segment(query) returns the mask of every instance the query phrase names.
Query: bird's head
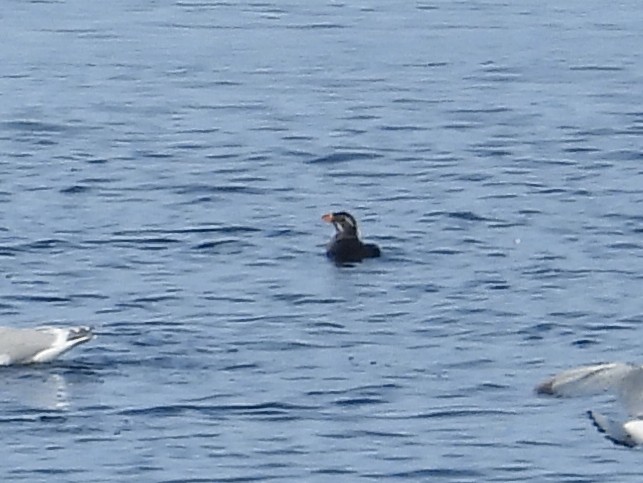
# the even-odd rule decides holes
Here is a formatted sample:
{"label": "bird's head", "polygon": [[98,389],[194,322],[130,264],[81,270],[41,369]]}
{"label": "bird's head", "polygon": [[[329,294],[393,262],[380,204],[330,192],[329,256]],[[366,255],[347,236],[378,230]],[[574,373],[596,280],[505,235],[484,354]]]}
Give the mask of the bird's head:
{"label": "bird's head", "polygon": [[333,224],[337,232],[338,236],[345,237],[358,237],[357,223],[354,217],[350,214],[344,211],[338,212],[328,213],[322,216],[322,220]]}

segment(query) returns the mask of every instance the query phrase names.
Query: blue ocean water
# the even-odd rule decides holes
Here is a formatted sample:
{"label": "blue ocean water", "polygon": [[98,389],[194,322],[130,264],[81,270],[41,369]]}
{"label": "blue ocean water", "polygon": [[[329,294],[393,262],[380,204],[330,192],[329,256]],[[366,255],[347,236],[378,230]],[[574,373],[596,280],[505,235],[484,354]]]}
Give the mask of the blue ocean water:
{"label": "blue ocean water", "polygon": [[[99,337],[52,364],[0,370],[1,481],[136,482],[276,481],[639,482],[640,452],[614,447],[593,429],[583,414],[588,408],[618,410],[609,400],[550,400],[533,395],[533,385],[550,374],[575,365],[608,360],[640,360],[643,205],[643,12],[638,2],[554,1],[273,2],[12,0],[0,12],[0,302],[1,326],[93,325]],[[381,245],[384,257],[352,267],[336,267],[324,258],[324,246],[332,233],[320,215],[343,208],[357,216],[364,239]]]}

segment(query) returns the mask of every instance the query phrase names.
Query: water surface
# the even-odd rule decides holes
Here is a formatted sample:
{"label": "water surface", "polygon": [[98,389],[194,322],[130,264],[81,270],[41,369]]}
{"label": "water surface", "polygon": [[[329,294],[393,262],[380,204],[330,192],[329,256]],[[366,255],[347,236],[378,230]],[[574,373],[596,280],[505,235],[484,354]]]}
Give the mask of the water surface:
{"label": "water surface", "polygon": [[[0,479],[13,482],[54,481],[369,481],[373,480],[610,482],[639,481],[640,454],[606,442],[583,416],[587,408],[603,409],[604,401],[546,400],[531,393],[535,382],[564,367],[604,360],[640,360],[640,285],[643,271],[642,204],[643,64],[641,56],[643,14],[637,2],[411,2],[90,2],[12,1],[0,16],[0,249],[0,310],[3,325],[90,324],[99,337],[50,365],[0,370],[0,412],[4,453]],[[346,208],[358,218],[364,238],[381,245],[384,257],[352,267],[334,267],[322,254],[331,229],[319,220],[323,212]]]}

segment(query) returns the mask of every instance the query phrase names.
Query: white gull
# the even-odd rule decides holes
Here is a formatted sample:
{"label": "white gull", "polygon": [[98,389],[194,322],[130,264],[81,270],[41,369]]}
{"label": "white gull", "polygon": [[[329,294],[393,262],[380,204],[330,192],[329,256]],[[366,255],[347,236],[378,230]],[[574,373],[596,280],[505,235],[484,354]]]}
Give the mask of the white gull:
{"label": "white gull", "polygon": [[631,447],[643,444],[643,366],[626,363],[614,362],[578,367],[564,371],[540,383],[536,388],[536,393],[564,397],[586,396],[609,392],[615,393],[627,411],[629,418],[622,422],[615,421],[595,411],[588,411],[588,415],[597,429],[615,444]]}
{"label": "white gull", "polygon": [[90,328],[86,327],[73,327],[61,328],[53,327],[19,328],[0,327],[0,366],[7,365],[37,363],[50,361],[80,344],[91,340],[94,336]]}

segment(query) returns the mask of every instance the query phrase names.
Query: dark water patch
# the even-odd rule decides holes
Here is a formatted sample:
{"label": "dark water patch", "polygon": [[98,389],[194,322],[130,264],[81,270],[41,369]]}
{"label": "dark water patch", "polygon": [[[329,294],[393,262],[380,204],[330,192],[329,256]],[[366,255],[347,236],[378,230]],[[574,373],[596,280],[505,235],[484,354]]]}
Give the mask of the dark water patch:
{"label": "dark water patch", "polygon": [[501,280],[484,280],[486,281],[482,281],[482,285],[491,290],[508,290],[511,288],[510,284],[505,281]]}
{"label": "dark water patch", "polygon": [[118,312],[126,312],[130,309],[146,309],[147,307],[143,304],[139,303],[127,302],[118,302],[114,304],[113,308],[102,309],[99,313],[106,314]]}
{"label": "dark water patch", "polygon": [[562,188],[553,187],[549,188],[545,188],[537,190],[536,191],[537,194],[553,195],[554,194],[567,194],[569,190]]}
{"label": "dark water patch", "polygon": [[544,335],[552,331],[561,329],[561,325],[551,322],[541,322],[543,323],[538,323],[526,328],[521,329],[517,331],[518,334],[527,336],[528,339],[542,339]]}
{"label": "dark water patch", "polygon": [[258,232],[263,231],[257,227],[238,225],[231,225],[229,226],[213,226],[167,229],[127,230],[122,230],[113,232],[113,236],[137,236],[142,235],[146,236],[157,235],[180,234],[191,234],[214,233],[241,234]]}
{"label": "dark water patch", "polygon": [[480,126],[481,122],[467,122],[461,121],[459,122],[449,122],[442,125],[441,124],[441,128],[451,130],[459,131],[463,131],[475,129]]}
{"label": "dark water patch", "polygon": [[511,112],[511,109],[504,107],[498,107],[482,108],[476,109],[468,108],[464,108],[446,111],[453,114],[498,114]]}
{"label": "dark water patch", "polygon": [[401,131],[406,131],[410,132],[417,131],[423,131],[428,129],[423,126],[407,125],[384,125],[379,128],[383,131],[394,131],[392,132]]}
{"label": "dark water patch", "polygon": [[490,221],[488,227],[491,229],[502,229],[518,227],[524,226],[526,224],[522,221],[511,221],[496,219]]}
{"label": "dark water patch", "polygon": [[20,249],[18,248],[13,247],[9,246],[0,246],[0,257],[15,257],[20,251]]}
{"label": "dark water patch", "polygon": [[424,222],[439,218],[444,216],[448,216],[449,212],[443,211],[430,211],[432,212],[425,213],[421,215],[420,221]]}
{"label": "dark water patch", "polygon": [[591,153],[600,151],[600,149],[592,147],[574,146],[573,147],[565,148],[564,147],[563,152],[572,153]]}
{"label": "dark water patch", "polygon": [[592,129],[580,129],[576,132],[578,136],[589,138],[597,137],[597,138],[614,136],[616,133],[615,127],[595,127]]}
{"label": "dark water patch", "polygon": [[[171,480],[162,480],[158,483],[239,483],[259,481],[270,481],[272,480],[283,481],[289,478],[288,476],[278,475],[280,476],[274,476],[263,473],[258,475],[247,475],[236,477],[228,477],[218,476],[215,478],[189,478],[187,479],[183,478]],[[243,460],[246,455],[239,454],[237,455],[231,454],[231,456],[237,459]]]}
{"label": "dark water patch", "polygon": [[306,342],[297,340],[295,341],[258,341],[260,342],[250,341],[237,343],[237,345],[246,346],[252,346],[259,350],[282,352],[293,351],[328,348],[330,346],[319,343],[317,344],[310,342]]}
{"label": "dark water patch", "polygon": [[0,124],[3,128],[28,133],[61,133],[69,129],[69,127],[64,125],[37,121],[12,121],[4,122]]}
{"label": "dark water patch", "polygon": [[[218,154],[210,154],[206,156],[205,155],[206,159],[221,160],[238,159],[239,155],[235,153],[220,153]],[[238,171],[245,171],[245,169],[241,168],[237,168]]]}
{"label": "dark water patch", "polygon": [[[205,143],[201,143],[185,141],[177,142],[170,145],[170,148],[176,150],[198,150],[209,149],[210,145]],[[175,155],[168,153],[163,153],[163,157],[169,158]]]}
{"label": "dark water patch", "polygon": [[341,399],[334,401],[334,405],[346,407],[370,405],[377,404],[382,404],[389,401],[387,401],[377,398],[359,397],[353,398]]}
{"label": "dark water patch", "polygon": [[118,412],[118,415],[136,417],[136,416],[167,417],[176,417],[192,413],[207,416],[219,416],[224,417],[228,415],[265,415],[284,414],[292,412],[315,410],[316,406],[306,406],[275,402],[266,402],[268,403],[248,404],[208,405],[195,405],[183,404],[126,409]]}
{"label": "dark water patch", "polygon": [[345,330],[347,328],[343,325],[338,323],[326,322],[314,322],[310,324],[313,327],[321,329],[332,329],[336,330],[341,331]]}
{"label": "dark water patch", "polygon": [[37,295],[32,294],[28,295],[4,295],[0,297],[2,299],[19,302],[27,302],[60,303],[65,303],[73,301],[68,297],[57,296],[51,295]]}
{"label": "dark water patch", "polygon": [[137,246],[140,248],[148,250],[154,250],[163,249],[167,245],[173,245],[181,243],[180,240],[169,238],[159,237],[157,238],[114,238],[107,240],[108,244],[120,245]]}
{"label": "dark water patch", "polygon": [[107,184],[122,181],[122,178],[118,177],[110,177],[112,178],[105,177],[87,177],[89,178],[84,178],[80,181],[85,184]]}
{"label": "dark water patch", "polygon": [[520,272],[525,275],[535,276],[536,279],[543,280],[551,279],[562,280],[566,279],[567,280],[584,279],[591,275],[592,271],[590,270],[568,270],[560,268],[542,266],[524,269]]}
{"label": "dark water patch", "polygon": [[175,193],[180,195],[191,194],[234,194],[257,195],[266,193],[266,190],[243,185],[232,185],[234,184],[213,186],[209,185],[192,184],[177,187],[172,189]]}
{"label": "dark water patch", "polygon": [[46,412],[36,409],[24,408],[20,411],[20,415],[15,416],[9,415],[0,417],[0,423],[7,424],[15,422],[24,423],[28,423],[63,424],[68,422],[68,417],[57,412]]}
{"label": "dark water patch", "polygon": [[454,212],[447,212],[446,215],[450,218],[459,219],[469,221],[490,221],[490,219],[481,216],[469,211],[458,211]]}
{"label": "dark water patch", "polygon": [[643,246],[643,245],[637,243],[627,242],[617,242],[608,245],[608,248],[616,250],[626,250],[635,251],[640,250]]}
{"label": "dark water patch", "polygon": [[234,238],[225,238],[227,239],[222,239],[204,242],[203,242],[193,247],[197,250],[210,250],[226,245],[234,245],[239,249],[240,239]]}
{"label": "dark water patch", "polygon": [[[494,362],[490,359],[482,358],[477,359],[467,360],[449,363],[446,367],[454,369],[477,369],[488,365]],[[467,313],[471,313],[471,309],[465,309],[464,312]],[[482,309],[476,311],[478,312],[482,312]]]}
{"label": "dark water patch", "polygon": [[109,161],[107,159],[103,158],[92,158],[88,159],[85,159],[85,162],[89,164],[96,165],[100,165],[105,164]]}
{"label": "dark water patch", "polygon": [[585,338],[581,338],[583,339],[577,339],[571,342],[571,345],[581,348],[589,347],[590,346],[599,344],[599,341],[591,339]]}
{"label": "dark water patch", "polygon": [[38,419],[39,422],[46,423],[66,423],[68,419],[64,416],[58,415],[41,415]]}
{"label": "dark water patch", "polygon": [[346,468],[325,468],[323,469],[312,469],[310,474],[315,474],[335,476],[348,475],[354,475],[358,473],[354,470]]}
{"label": "dark water patch", "polygon": [[113,245],[123,247],[134,247],[145,250],[159,250],[169,248],[169,246],[174,245],[181,244],[182,241],[174,238],[158,236],[160,237],[136,237],[115,236],[105,239],[101,239],[87,240],[85,243],[89,245]]}
{"label": "dark water patch", "polygon": [[[150,296],[139,297],[132,300],[132,304],[145,304],[161,302],[168,301],[174,301],[182,299],[178,296],[170,295],[148,295]],[[154,325],[159,325],[156,321]]]}
{"label": "dark water patch", "polygon": [[455,178],[461,181],[474,182],[480,182],[488,180],[493,178],[493,176],[489,174],[475,173],[467,173],[460,175],[456,176]]}
{"label": "dark water patch", "polygon": [[278,238],[282,237],[293,238],[297,238],[308,234],[302,231],[288,228],[276,228],[274,229],[270,229],[263,232],[267,238]]}
{"label": "dark water patch", "polygon": [[[196,110],[196,111],[200,110],[221,111],[230,113],[236,111],[247,113],[255,111],[264,111],[267,107],[265,103],[261,102],[239,102],[234,104],[224,103],[213,105],[209,105],[205,104],[201,105],[187,105],[186,108]],[[225,27],[207,26],[208,29],[227,28]],[[186,28],[193,28],[193,26],[186,26]]]}
{"label": "dark water patch", "polygon": [[[188,135],[197,134],[212,134],[220,131],[220,129],[215,127],[211,127],[207,128],[193,128],[182,130],[178,130],[177,133],[182,134]],[[216,84],[219,85],[225,85],[224,81]],[[237,84],[231,84],[234,85],[239,85]]]}
{"label": "dark water patch", "polygon": [[278,293],[271,296],[276,300],[288,302],[296,306],[305,305],[325,305],[334,304],[342,302],[342,299],[336,298],[319,298],[311,296],[306,294]]}
{"label": "dark water patch", "polygon": [[476,418],[492,416],[515,416],[514,412],[498,409],[471,409],[453,408],[455,409],[438,410],[401,416],[393,416],[394,418],[409,419],[447,419]]}
{"label": "dark water patch", "polygon": [[486,474],[478,471],[472,470],[455,469],[449,468],[431,468],[427,469],[421,469],[401,472],[379,473],[366,473],[362,475],[367,478],[378,479],[407,479],[413,481],[418,481],[419,479],[436,478],[444,478],[453,480],[455,478],[475,478],[476,481],[484,481]]}
{"label": "dark water patch", "polygon": [[512,151],[505,149],[492,148],[483,146],[479,146],[469,151],[481,157],[495,158],[496,157],[510,157],[514,155]]}
{"label": "dark water patch", "polygon": [[308,396],[331,395],[336,395],[356,393],[368,396],[371,395],[378,395],[383,390],[401,389],[399,388],[402,387],[396,384],[388,383],[389,384],[360,386],[352,388],[339,389],[327,390],[323,391],[317,390],[313,390],[305,393]]}
{"label": "dark water patch", "polygon": [[110,297],[104,294],[100,293],[95,293],[83,292],[81,293],[74,293],[70,295],[71,300],[72,299],[77,299],[98,300],[106,300],[110,298]]}
{"label": "dark water patch", "polygon": [[494,383],[487,382],[476,385],[475,390],[480,391],[501,391],[505,390],[510,389],[510,386],[505,384],[500,384]]}
{"label": "dark water patch", "polygon": [[[32,472],[37,475],[42,475],[48,477],[63,477],[61,476],[66,475],[83,474],[89,471],[85,468],[68,468],[64,469],[54,468],[35,468],[31,471],[27,471],[20,469],[14,469],[10,472],[16,475],[24,474],[28,474]],[[45,449],[51,450],[60,449],[58,448],[53,447]]]}
{"label": "dark water patch", "polygon": [[326,22],[322,22],[318,23],[294,24],[285,26],[286,29],[303,30],[328,30],[343,29],[347,27],[341,24]]}
{"label": "dark water patch", "polygon": [[[233,295],[227,295],[223,296],[219,295],[205,295],[203,300],[214,301],[228,302],[236,304],[249,304],[255,301],[255,298],[251,297],[244,297],[237,294]],[[253,320],[259,320],[262,318],[260,317]]]}
{"label": "dark water patch", "polygon": [[587,71],[608,72],[616,72],[624,70],[624,68],[619,66],[601,65],[580,65],[578,66],[571,66],[568,68],[572,71]]}
{"label": "dark water patch", "polygon": [[307,161],[307,163],[314,164],[333,164],[342,163],[350,161],[363,160],[370,160],[380,158],[383,156],[379,154],[360,151],[353,152],[339,152],[325,156],[312,159]]}
{"label": "dark water patch", "polygon": [[347,116],[344,119],[348,121],[364,121],[377,120],[381,119],[381,117],[377,115],[369,114],[355,114]]}
{"label": "dark water patch", "polygon": [[[630,331],[633,327],[630,323],[624,324],[619,321],[612,322],[611,317],[607,316],[601,317],[609,321],[607,322],[602,322],[590,323],[584,324],[583,329],[588,330],[591,332],[597,332],[599,333],[617,331]],[[583,316],[588,317],[589,315],[588,313]]]}
{"label": "dark water patch", "polygon": [[219,370],[226,371],[235,371],[242,370],[242,371],[246,370],[259,369],[259,365],[255,363],[245,363],[241,364],[237,364],[223,367]]}
{"label": "dark water patch", "polygon": [[163,152],[152,151],[146,150],[136,150],[134,154],[137,158],[158,159],[160,160],[172,158],[174,154]]}
{"label": "dark water patch", "polygon": [[42,239],[36,241],[19,245],[18,249],[27,251],[48,250],[61,250],[77,248],[73,244],[65,240],[59,239]]}
{"label": "dark water patch", "polygon": [[630,328],[634,328],[641,324],[643,317],[641,316],[628,316],[622,317],[617,319],[617,325],[621,328],[625,329]]}
{"label": "dark water patch", "polygon": [[236,183],[245,184],[266,182],[270,180],[265,177],[260,176],[256,176],[244,174],[240,174],[232,177],[228,180],[232,183]]}
{"label": "dark water patch", "polygon": [[376,430],[359,430],[355,431],[355,435],[359,437],[363,436],[370,439],[375,438],[389,438],[404,439],[413,438],[413,434],[410,432],[396,432]]}
{"label": "dark water patch", "polygon": [[60,189],[60,193],[65,194],[75,194],[82,193],[86,192],[90,190],[90,187],[82,185],[74,185],[67,188]]}
{"label": "dark water patch", "polygon": [[308,296],[304,296],[306,297],[301,297],[293,301],[293,305],[326,305],[340,303],[344,300],[337,298],[320,298]]}
{"label": "dark water patch", "polygon": [[[612,150],[605,153],[605,159],[611,159],[617,161],[638,161],[643,160],[643,150],[636,150],[618,149],[616,150]],[[613,165],[610,163],[603,163],[603,167],[610,167]]]}
{"label": "dark water patch", "polygon": [[[380,179],[384,178],[391,179],[398,178],[402,179],[407,178],[408,175],[404,173],[397,173],[387,172],[389,173],[374,172],[366,170],[358,170],[352,169],[349,171],[339,170],[326,174],[330,177],[344,179],[348,180],[353,179],[357,180],[359,185],[364,186],[368,186],[373,183],[368,179]],[[417,199],[417,195],[410,193],[406,195],[402,195],[398,194],[394,196],[397,199]],[[390,201],[390,198],[382,198],[382,201]],[[363,182],[359,183],[360,179]]]}
{"label": "dark water patch", "polygon": [[[195,478],[165,479],[157,481],[160,483],[239,483],[274,479],[267,475],[265,476],[259,476],[253,477],[249,476],[237,477],[222,477],[211,478],[213,477],[203,478],[199,477]],[[218,2],[217,5],[221,5]]]}

